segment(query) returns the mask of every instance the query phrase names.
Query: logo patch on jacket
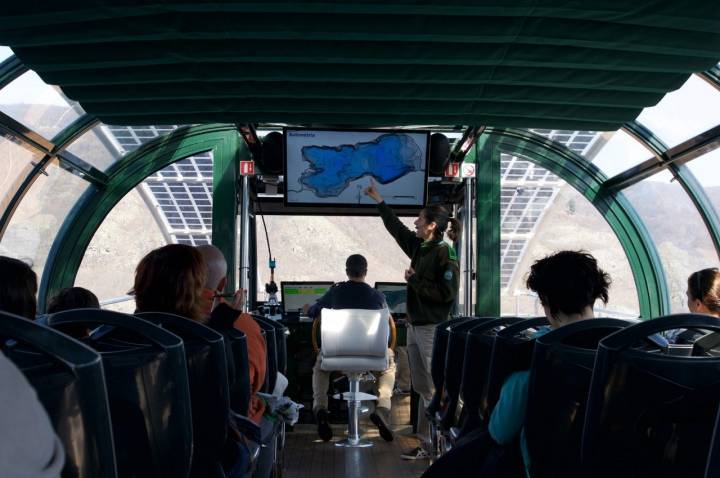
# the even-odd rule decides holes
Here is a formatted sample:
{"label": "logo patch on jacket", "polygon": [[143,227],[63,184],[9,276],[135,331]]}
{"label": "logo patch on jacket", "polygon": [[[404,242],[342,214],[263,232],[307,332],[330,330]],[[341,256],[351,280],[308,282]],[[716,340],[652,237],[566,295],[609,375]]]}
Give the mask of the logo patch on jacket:
{"label": "logo patch on jacket", "polygon": [[448,281],[452,280],[453,276],[453,271],[450,269],[448,269],[444,274],[444,279]]}

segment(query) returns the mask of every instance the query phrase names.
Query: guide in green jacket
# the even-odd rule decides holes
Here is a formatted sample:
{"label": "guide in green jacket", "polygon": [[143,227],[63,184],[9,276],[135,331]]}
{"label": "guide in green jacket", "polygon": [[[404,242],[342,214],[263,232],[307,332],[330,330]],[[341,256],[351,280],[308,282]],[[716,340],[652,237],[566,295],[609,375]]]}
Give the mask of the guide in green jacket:
{"label": "guide in green jacket", "polygon": [[455,249],[443,241],[443,234],[447,229],[450,219],[448,211],[443,206],[431,206],[423,209],[414,223],[414,232],[405,226],[385,203],[372,180],[364,192],[378,203],[378,208],[386,228],[411,261],[410,266],[404,273],[407,284],[407,309],[409,324],[407,335],[407,348],[413,389],[421,396],[423,403],[418,409],[418,435],[422,440],[422,446],[401,455],[403,459],[418,459],[427,458],[431,450],[428,425],[425,411],[434,393],[434,388],[430,371],[435,327],[449,318],[459,289],[459,269]]}
{"label": "guide in green jacket", "polygon": [[[410,268],[405,272],[405,279],[408,285],[407,296],[407,306],[409,321],[414,325],[423,325],[436,324],[448,319],[459,288],[459,266],[454,248],[442,240],[444,232],[448,225],[449,216],[446,210],[439,206],[429,207],[422,210],[415,222],[416,232],[412,231],[404,225],[387,205],[371,180],[371,185],[366,189],[366,193],[378,202],[378,208],[386,229],[393,236],[400,247],[411,260]],[[429,221],[427,216],[433,216],[434,221]]]}

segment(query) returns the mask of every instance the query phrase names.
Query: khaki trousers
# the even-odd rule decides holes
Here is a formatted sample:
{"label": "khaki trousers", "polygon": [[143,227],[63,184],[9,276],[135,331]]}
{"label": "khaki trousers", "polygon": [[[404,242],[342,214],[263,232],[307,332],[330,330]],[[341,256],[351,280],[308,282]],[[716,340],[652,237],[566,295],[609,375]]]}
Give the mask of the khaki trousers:
{"label": "khaki trousers", "polygon": [[417,434],[423,443],[424,448],[430,451],[430,433],[429,426],[425,411],[433,397],[434,389],[431,373],[431,361],[435,330],[435,324],[415,326],[408,324],[407,341],[407,348],[413,389],[419,394],[420,398],[417,411]]}
{"label": "khaki trousers", "polygon": [[[375,371],[371,372],[377,377],[377,397],[378,395],[377,407],[391,409],[391,403],[392,393],[395,381],[396,366],[395,364],[394,353],[391,349],[387,349],[388,368],[383,371]],[[327,393],[329,385],[330,372],[321,369],[321,356],[318,354],[313,370],[312,387],[313,385],[313,410],[323,409],[327,409],[328,405],[328,397]]]}

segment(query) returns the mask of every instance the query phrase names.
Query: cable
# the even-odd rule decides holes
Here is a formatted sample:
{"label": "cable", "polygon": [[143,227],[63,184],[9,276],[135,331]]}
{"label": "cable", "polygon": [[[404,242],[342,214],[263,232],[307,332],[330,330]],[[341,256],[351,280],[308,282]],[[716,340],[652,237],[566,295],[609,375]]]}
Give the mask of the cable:
{"label": "cable", "polygon": [[260,203],[259,199],[256,203],[260,214],[265,234],[268,250],[269,259],[269,263],[273,262],[270,245],[269,238],[263,212]]}

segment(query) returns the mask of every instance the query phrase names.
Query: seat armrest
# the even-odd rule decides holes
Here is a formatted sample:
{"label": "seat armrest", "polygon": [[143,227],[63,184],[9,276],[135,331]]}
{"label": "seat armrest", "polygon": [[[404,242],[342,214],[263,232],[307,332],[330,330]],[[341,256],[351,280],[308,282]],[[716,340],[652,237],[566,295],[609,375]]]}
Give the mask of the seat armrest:
{"label": "seat armrest", "polygon": [[260,426],[245,416],[234,413],[231,412],[233,423],[236,429],[243,435],[250,440],[256,443],[261,443],[261,431]]}
{"label": "seat armrest", "polygon": [[449,437],[450,441],[453,445],[454,446],[457,442],[460,437],[461,431],[461,429],[457,427],[451,427],[449,433]]}

